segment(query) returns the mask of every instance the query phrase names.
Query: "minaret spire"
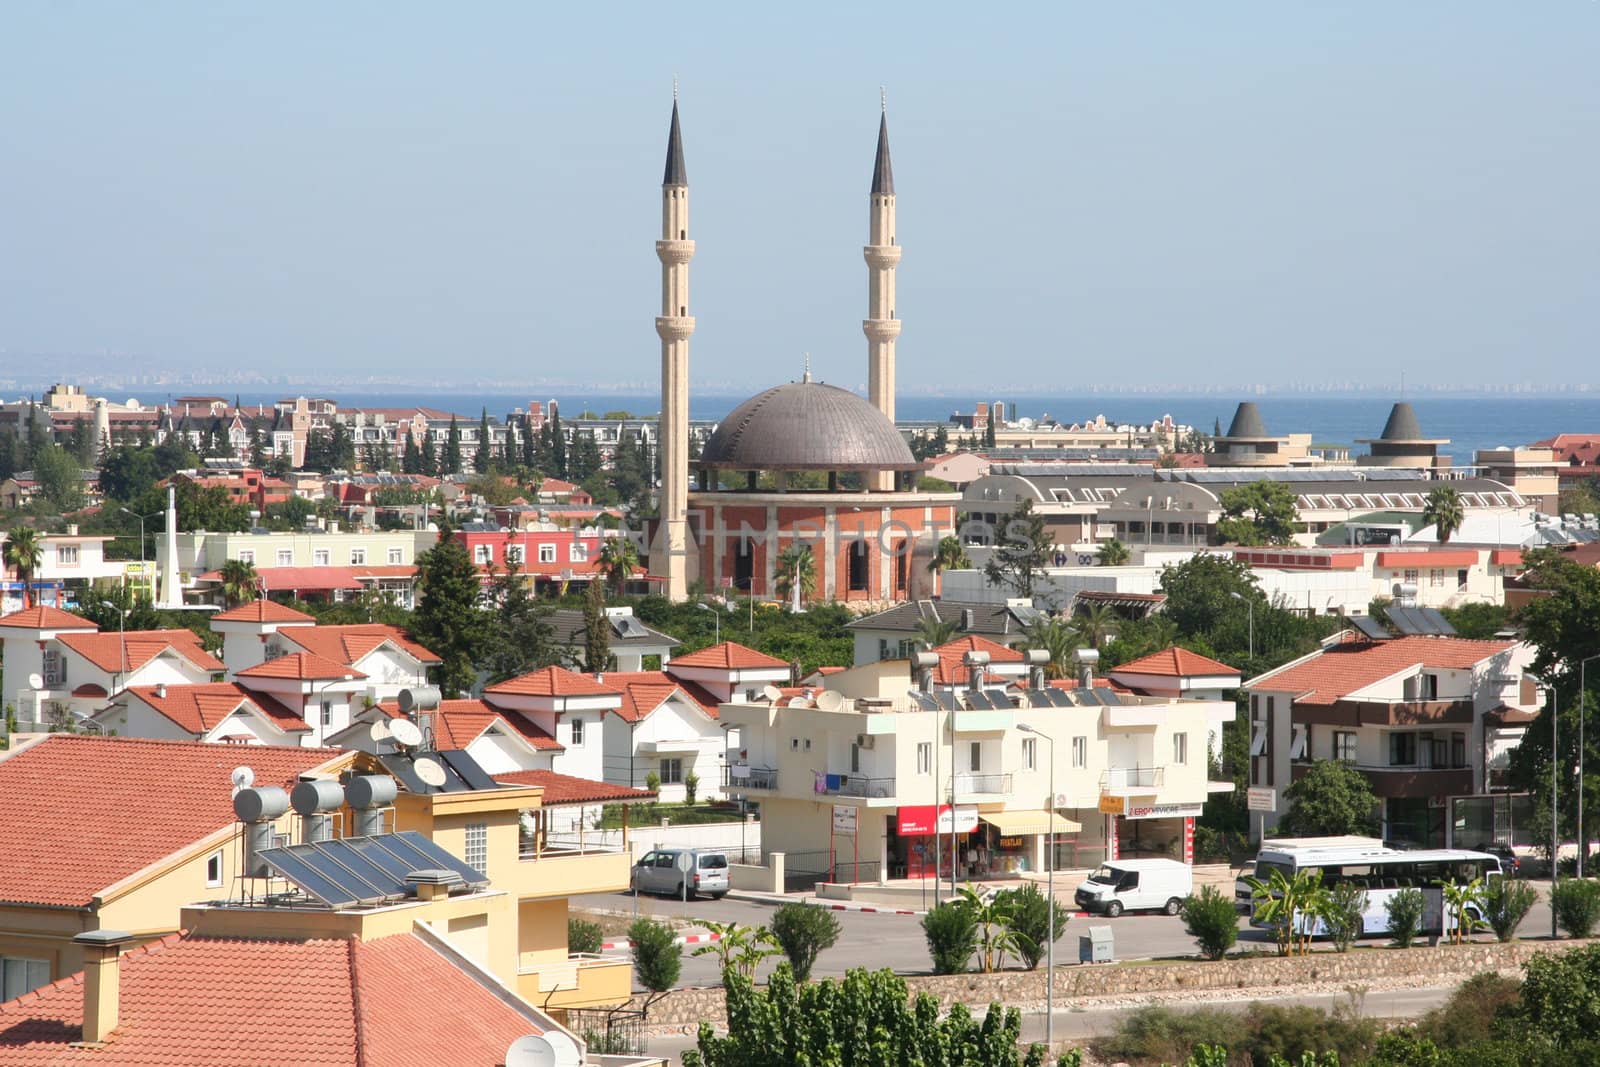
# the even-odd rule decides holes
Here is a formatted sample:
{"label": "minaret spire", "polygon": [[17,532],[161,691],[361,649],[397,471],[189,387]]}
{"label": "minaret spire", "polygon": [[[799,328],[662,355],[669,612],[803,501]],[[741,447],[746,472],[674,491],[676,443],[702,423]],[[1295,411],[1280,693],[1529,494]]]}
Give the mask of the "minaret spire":
{"label": "minaret spire", "polygon": [[674,95],[662,189],[662,234],[655,247],[662,266],[662,307],[655,321],[661,344],[661,410],[658,437],[661,472],[660,517],[656,540],[652,548],[652,568],[666,577],[665,595],[674,602],[686,599],[690,564],[687,539],[687,489],[689,476],[688,375],[689,338],[695,330],[695,319],[689,315],[688,266],[696,248],[689,236],[688,188],[675,80]]}
{"label": "minaret spire", "polygon": [[[895,230],[895,195],[887,131],[886,96],[880,89],[881,116],[869,203],[869,242],[863,249],[868,269],[869,291],[868,317],[863,322],[869,353],[869,398],[871,403],[891,421],[895,419],[895,343],[901,329],[896,310],[895,269],[901,257]],[[879,492],[894,488],[893,472],[877,472],[869,477],[870,487]]]}

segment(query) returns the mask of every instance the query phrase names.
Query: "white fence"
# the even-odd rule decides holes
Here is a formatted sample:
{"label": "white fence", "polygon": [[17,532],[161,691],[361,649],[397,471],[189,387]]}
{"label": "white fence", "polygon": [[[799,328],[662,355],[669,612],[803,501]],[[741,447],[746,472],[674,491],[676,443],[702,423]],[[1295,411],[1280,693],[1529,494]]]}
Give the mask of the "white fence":
{"label": "white fence", "polygon": [[[759,856],[761,849],[761,823],[752,817],[744,821],[666,826],[648,824],[629,827],[628,842],[635,860],[654,848],[690,848],[725,851],[736,863],[741,855]],[[592,848],[622,850],[622,831],[618,829],[590,829],[583,832],[584,839]]]}

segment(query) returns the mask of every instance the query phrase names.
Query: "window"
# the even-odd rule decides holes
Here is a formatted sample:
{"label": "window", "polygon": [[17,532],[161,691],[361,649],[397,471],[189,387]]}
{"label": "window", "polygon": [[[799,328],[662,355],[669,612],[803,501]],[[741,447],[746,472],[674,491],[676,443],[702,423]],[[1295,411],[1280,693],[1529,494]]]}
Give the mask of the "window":
{"label": "window", "polygon": [[47,960],[5,956],[0,958],[0,996],[9,1001],[50,982],[50,966]]}
{"label": "window", "polygon": [[66,667],[64,657],[58,649],[48,648],[42,654],[42,671],[46,688],[58,688],[66,685]]}
{"label": "window", "polygon": [[525,546],[521,544],[507,544],[505,551],[506,563],[512,563],[521,564],[525,562]]}
{"label": "window", "polygon": [[1418,584],[1419,578],[1419,570],[1415,569],[1405,569],[1403,573],[1402,581],[1407,584],[1414,585]]}
{"label": "window", "polygon": [[1036,770],[1037,758],[1037,738],[1025,738],[1022,742],[1022,765],[1025,770]]}
{"label": "window", "polygon": [[665,758],[660,760],[658,776],[662,784],[681,784],[683,780],[682,758]]}
{"label": "window", "polygon": [[881,637],[878,641],[878,659],[881,661],[891,659],[891,645],[889,640]]}
{"label": "window", "polygon": [[1177,765],[1186,765],[1188,761],[1188,737],[1186,732],[1174,733],[1172,739],[1173,763]]}
{"label": "window", "polygon": [[474,563],[480,565],[485,565],[493,562],[493,549],[491,545],[487,544],[479,544],[474,546],[473,559]]}
{"label": "window", "polygon": [[977,773],[981,768],[981,742],[974,741],[969,744],[969,752],[970,770]]}
{"label": "window", "polygon": [[323,699],[321,703],[321,725],[326,728],[332,726],[332,714],[333,702],[328,699]]}
{"label": "window", "polygon": [[1408,766],[1415,765],[1417,761],[1417,734],[1396,732],[1389,734],[1389,765],[1394,766]]}
{"label": "window", "polygon": [[1333,758],[1342,762],[1355,763],[1357,758],[1357,736],[1355,732],[1341,731],[1334,731],[1333,736]]}
{"label": "window", "polygon": [[487,835],[488,827],[487,822],[471,823],[466,826],[464,859],[467,865],[481,872],[486,870],[488,855],[488,840]]}
{"label": "window", "polygon": [[350,550],[350,555],[349,560],[350,564],[359,566],[367,564],[367,551],[365,547],[355,547]]}
{"label": "window", "polygon": [[542,544],[538,546],[538,562],[545,564],[551,564],[556,562],[556,547],[552,544]]}
{"label": "window", "polygon": [[57,545],[56,550],[56,561],[58,565],[75,566],[79,561],[79,547],[75,545]]}
{"label": "window", "polygon": [[255,564],[255,554],[254,550],[247,549],[240,550],[237,557],[242,563]]}
{"label": "window", "polygon": [[314,549],[313,554],[313,566],[329,566],[331,558],[330,550],[326,549]]}
{"label": "window", "polygon": [[917,744],[916,753],[916,770],[919,775],[932,774],[933,745],[929,742],[922,742]]}
{"label": "window", "polygon": [[223,853],[219,849],[207,859],[206,868],[206,884],[208,888],[216,888],[223,885]]}
{"label": "window", "polygon": [[848,563],[848,590],[853,591],[867,591],[869,587],[869,550],[865,541],[856,541],[849,550]]}
{"label": "window", "polygon": [[1467,767],[1465,734],[1461,732],[1456,732],[1451,734],[1451,766],[1458,768]]}
{"label": "window", "polygon": [[1087,764],[1087,736],[1075,736],[1072,741],[1072,767],[1077,768],[1084,768]]}
{"label": "window", "polygon": [[574,718],[571,723],[571,745],[576,746],[582,746],[584,743],[584,733],[585,721],[581,718]]}
{"label": "window", "polygon": [[581,541],[573,541],[569,547],[569,561],[576,563],[583,563],[588,561],[589,555],[587,544]]}
{"label": "window", "polygon": [[293,565],[293,550],[280,548],[276,552],[276,566],[285,567]]}
{"label": "window", "polygon": [[399,548],[389,548],[387,554],[387,560],[390,565],[398,565],[403,564],[403,549]]}
{"label": "window", "polygon": [[1445,573],[1443,569],[1439,568],[1434,568],[1430,570],[1430,576],[1429,583],[1430,587],[1442,587],[1444,584]]}

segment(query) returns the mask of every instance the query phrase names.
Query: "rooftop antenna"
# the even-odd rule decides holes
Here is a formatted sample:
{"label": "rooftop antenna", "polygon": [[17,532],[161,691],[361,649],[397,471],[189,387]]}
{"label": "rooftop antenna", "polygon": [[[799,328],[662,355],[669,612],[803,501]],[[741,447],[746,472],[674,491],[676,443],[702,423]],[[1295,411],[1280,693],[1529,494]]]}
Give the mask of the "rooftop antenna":
{"label": "rooftop antenna", "polygon": [[810,365],[809,352],[804,353],[804,369],[802,381],[808,384],[812,379]]}
{"label": "rooftop antenna", "polygon": [[880,103],[882,112],[886,114],[886,88],[880,84]]}
{"label": "rooftop antenna", "polygon": [[679,97],[679,80],[678,75],[674,72],[673,79],[673,97],[675,104]]}

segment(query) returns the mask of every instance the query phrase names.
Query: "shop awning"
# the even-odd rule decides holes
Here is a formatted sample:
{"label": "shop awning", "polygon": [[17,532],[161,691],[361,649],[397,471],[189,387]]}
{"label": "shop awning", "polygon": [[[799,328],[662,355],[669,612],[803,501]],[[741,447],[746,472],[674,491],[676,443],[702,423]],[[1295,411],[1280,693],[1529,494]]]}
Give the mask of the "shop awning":
{"label": "shop awning", "polygon": [[1051,818],[1054,822],[1053,831],[1058,834],[1076,833],[1082,830],[1081,824],[1043,809],[1024,809],[980,814],[979,819],[996,827],[1003,836],[1046,835],[1052,831]]}

